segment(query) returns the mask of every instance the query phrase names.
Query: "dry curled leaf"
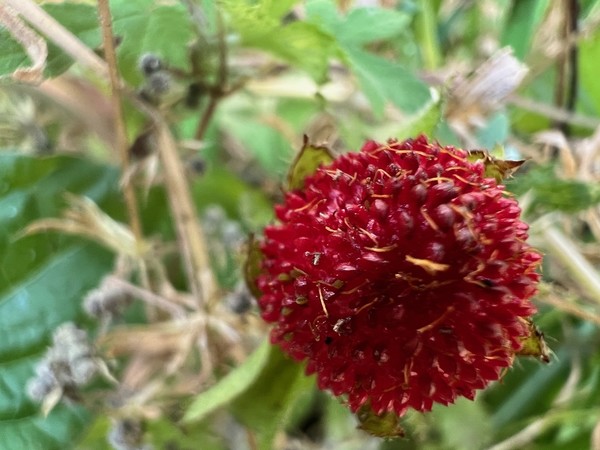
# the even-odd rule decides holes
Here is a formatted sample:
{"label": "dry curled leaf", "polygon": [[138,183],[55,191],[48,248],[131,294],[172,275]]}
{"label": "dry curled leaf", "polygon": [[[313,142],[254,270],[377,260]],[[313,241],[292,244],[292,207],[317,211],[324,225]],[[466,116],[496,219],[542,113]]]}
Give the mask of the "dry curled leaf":
{"label": "dry curled leaf", "polygon": [[56,231],[83,236],[100,243],[104,245],[118,254],[136,259],[144,256],[149,252],[151,245],[148,241],[138,241],[130,229],[123,224],[116,221],[106,214],[89,198],[66,194],[66,199],[69,206],[63,213],[63,218],[47,218],[36,221],[28,225],[17,237],[18,238],[41,232]]}
{"label": "dry curled leaf", "polygon": [[472,125],[479,125],[488,114],[501,107],[506,101],[508,97],[521,83],[528,71],[527,67],[512,55],[512,49],[506,47],[498,51],[476,69],[473,74],[456,81],[450,89],[446,112],[448,121],[458,128],[467,128]]}
{"label": "dry curled leaf", "polygon": [[32,65],[29,67],[23,67],[16,69],[11,76],[17,81],[35,84],[40,83],[43,79],[43,73],[46,65],[46,61],[48,54],[47,44],[43,38],[25,24],[16,11],[6,5],[0,4],[0,22],[9,32],[23,47],[31,60]]}

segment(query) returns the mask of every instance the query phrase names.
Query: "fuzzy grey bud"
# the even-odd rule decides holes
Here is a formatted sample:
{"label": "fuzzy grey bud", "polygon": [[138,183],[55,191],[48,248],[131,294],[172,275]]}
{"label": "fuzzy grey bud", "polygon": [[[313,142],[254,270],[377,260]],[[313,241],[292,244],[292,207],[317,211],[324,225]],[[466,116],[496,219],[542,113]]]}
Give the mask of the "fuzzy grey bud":
{"label": "fuzzy grey bud", "polygon": [[146,76],[148,76],[161,70],[164,68],[162,60],[154,54],[150,53],[144,53],[140,58],[138,63],[140,71]]}

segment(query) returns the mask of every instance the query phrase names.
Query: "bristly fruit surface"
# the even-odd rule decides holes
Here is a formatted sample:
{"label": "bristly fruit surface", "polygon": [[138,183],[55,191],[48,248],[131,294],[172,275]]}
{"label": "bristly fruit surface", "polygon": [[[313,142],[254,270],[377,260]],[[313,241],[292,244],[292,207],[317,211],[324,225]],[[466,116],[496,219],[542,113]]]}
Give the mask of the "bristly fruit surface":
{"label": "bristly fruit surface", "polygon": [[258,301],[265,321],[274,323],[270,338],[297,361],[307,360],[307,373],[316,373],[319,387],[344,397],[352,411],[368,405],[376,413],[394,412],[401,417],[409,407],[421,411],[430,410],[434,402],[449,404],[462,395],[472,400],[476,392],[500,377],[504,369],[510,366],[530,331],[527,319],[536,311],[529,299],[535,294],[541,255],[526,243],[528,226],[520,220],[520,207],[496,180],[485,176],[484,160],[470,160],[467,150],[442,146],[422,136],[417,139],[384,144],[368,141],[360,152],[343,155],[305,179],[303,187],[287,192],[284,203],[276,207],[278,223],[267,227],[261,249],[264,257],[257,285],[262,294]]}

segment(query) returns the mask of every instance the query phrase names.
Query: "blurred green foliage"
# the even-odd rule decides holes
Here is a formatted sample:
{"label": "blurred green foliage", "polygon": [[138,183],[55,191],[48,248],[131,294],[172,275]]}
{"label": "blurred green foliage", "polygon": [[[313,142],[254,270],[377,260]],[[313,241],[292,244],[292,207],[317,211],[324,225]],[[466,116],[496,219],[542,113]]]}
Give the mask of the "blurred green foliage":
{"label": "blurred green foliage", "polygon": [[[600,54],[600,1],[492,0],[477,2],[425,1],[355,2],[372,6],[352,6],[353,2],[328,0],[207,0],[197,1],[111,0],[120,75],[135,91],[147,82],[137,66],[141,55],[152,52],[162,60],[176,82],[199,84],[199,107],[175,106],[166,112],[175,135],[182,141],[193,139],[224,69],[229,77],[199,148],[192,153],[206,165],[202,174],[192,175],[192,195],[202,215],[215,206],[242,231],[257,233],[273,218],[272,204],[281,196],[280,188],[305,133],[330,126],[337,131],[327,134],[337,150],[357,150],[365,139],[407,138],[424,132],[447,144],[464,145],[463,138],[444,113],[453,78],[444,78],[444,72],[467,66],[472,73],[494,48],[510,45],[516,57],[528,65],[530,72],[516,94],[533,102],[534,107],[508,102],[473,124],[469,144],[477,148],[505,147],[509,156],[532,158],[506,185],[515,195],[528,199],[526,214],[532,221],[548,213],[562,213],[562,218],[576,224],[573,238],[596,242],[577,214],[596,208],[600,200],[596,167],[582,167],[588,178],[564,177],[559,157],[535,150],[522,154],[535,135],[558,123],[547,109],[590,119],[572,124],[570,139],[574,147],[594,130],[590,123],[600,123],[600,86],[596,69]],[[600,418],[600,336],[596,324],[539,302],[538,324],[556,355],[548,366],[529,359],[519,359],[503,379],[480,394],[474,402],[462,400],[449,407],[437,407],[429,414],[409,413],[403,421],[407,439],[381,442],[355,430],[356,421],[335,399],[316,390],[314,379],[303,375],[303,369],[266,344],[194,398],[176,398],[174,411],[146,425],[156,449],[233,449],[225,424],[249,430],[257,449],[275,448],[279,433],[287,433],[309,448],[370,449],[583,449],[592,446],[591,435]],[[14,239],[19,231],[36,219],[58,216],[64,207],[63,192],[89,196],[114,218],[124,221],[126,216],[119,188],[119,173],[105,149],[94,163],[85,151],[105,145],[90,137],[77,157],[23,155],[15,145],[0,152],[0,421],[1,449],[105,449],[109,418],[93,408],[61,404],[44,419],[23,391],[56,326],[70,319],[93,331],[97,328],[80,312],[81,297],[112,269],[113,257],[105,250],[82,239],[50,233]],[[553,19],[565,13],[562,5],[578,6],[577,22],[584,32],[573,41],[578,51],[572,72],[577,89],[572,110],[557,102],[556,90],[564,89],[556,57],[546,52],[549,42],[565,53],[563,30]],[[100,53],[101,34],[95,8],[90,2],[64,1],[43,4],[43,9],[93,50]],[[167,242],[176,236],[163,186],[152,187],[141,202],[143,229]],[[223,244],[223,234],[215,234],[212,258],[223,291],[231,290],[241,278],[240,256]],[[28,63],[27,54],[5,28],[0,28],[0,74],[7,75]],[[552,255],[547,256],[546,282],[566,285],[567,291],[589,311],[597,312],[599,301],[554,268]],[[51,42],[45,73],[50,79],[65,74],[94,79]],[[134,138],[144,131],[143,119],[134,113],[126,115],[127,132]],[[168,268],[179,287],[185,288],[179,261]],[[60,151],[61,129],[46,130]],[[188,8],[191,3],[200,10],[202,22]],[[540,427],[528,440],[526,435],[532,424]],[[0,114],[0,122],[10,122],[11,112]],[[225,69],[220,66],[224,45],[227,56]]]}

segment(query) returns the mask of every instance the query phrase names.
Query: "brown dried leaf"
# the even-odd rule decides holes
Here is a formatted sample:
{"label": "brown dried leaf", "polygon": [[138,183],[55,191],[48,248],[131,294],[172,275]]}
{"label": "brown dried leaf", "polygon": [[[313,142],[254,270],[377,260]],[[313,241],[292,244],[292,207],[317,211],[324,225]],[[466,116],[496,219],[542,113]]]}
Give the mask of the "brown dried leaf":
{"label": "brown dried leaf", "polygon": [[23,67],[15,70],[12,75],[15,80],[28,83],[37,84],[43,81],[43,74],[45,67],[48,54],[47,44],[43,38],[25,24],[19,16],[13,9],[6,5],[0,4],[0,22],[22,46],[28,55],[32,63],[31,67]]}
{"label": "brown dried leaf", "polygon": [[516,355],[525,356],[532,356],[537,358],[546,363],[550,363],[550,350],[544,340],[544,335],[534,323],[530,319],[526,319],[525,321],[529,331],[529,336],[521,341],[523,345]]}
{"label": "brown dried leaf", "polygon": [[485,116],[499,108],[506,102],[508,97],[521,83],[528,71],[526,66],[513,56],[511,48],[505,47],[494,54],[479,67],[471,76],[461,79],[450,89],[446,112],[448,120],[454,124],[463,127],[480,124]]}
{"label": "brown dried leaf", "polygon": [[101,243],[118,254],[134,258],[141,258],[150,251],[150,243],[143,241],[138,242],[130,229],[125,225],[114,220],[99,209],[97,205],[89,198],[66,194],[66,198],[69,208],[64,211],[62,219],[54,218],[42,219],[28,225],[16,238],[20,238],[32,234],[41,232],[54,231],[80,235]]}
{"label": "brown dried leaf", "polygon": [[515,161],[498,159],[489,154],[489,152],[485,150],[471,150],[469,154],[468,160],[472,162],[479,160],[483,160],[485,168],[485,177],[495,178],[498,183],[502,182],[506,178],[511,176],[526,160],[517,160]]}

